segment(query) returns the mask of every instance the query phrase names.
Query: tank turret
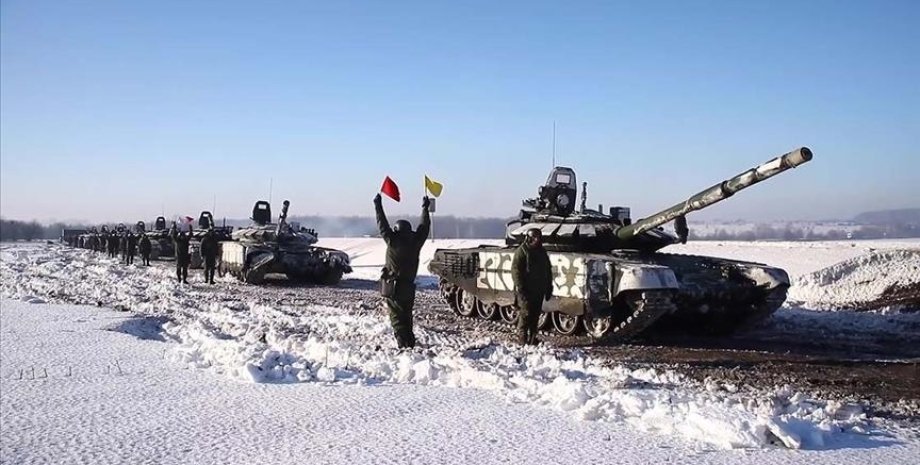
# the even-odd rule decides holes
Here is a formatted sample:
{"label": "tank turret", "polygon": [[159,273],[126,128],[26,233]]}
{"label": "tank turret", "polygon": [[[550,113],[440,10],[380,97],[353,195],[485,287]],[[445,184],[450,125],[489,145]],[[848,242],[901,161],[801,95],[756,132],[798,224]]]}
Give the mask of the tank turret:
{"label": "tank turret", "polygon": [[[593,252],[607,252],[618,249],[654,251],[671,244],[686,242],[689,231],[686,220],[686,214],[705,208],[733,195],[739,191],[811,160],[813,155],[809,149],[803,147],[778,157],[710,187],[671,207],[639,220],[631,221],[629,208],[617,206],[604,213],[602,207],[592,211],[586,207],[586,184],[582,186],[581,207],[576,210],[575,201],[577,196],[575,171],[567,167],[554,167],[546,183],[538,191],[540,197],[525,200],[519,218],[508,223],[506,233],[506,243],[512,245],[520,243],[528,229],[535,228],[542,230],[544,244],[548,249]],[[664,231],[659,227],[671,221],[675,222],[675,235]]]}

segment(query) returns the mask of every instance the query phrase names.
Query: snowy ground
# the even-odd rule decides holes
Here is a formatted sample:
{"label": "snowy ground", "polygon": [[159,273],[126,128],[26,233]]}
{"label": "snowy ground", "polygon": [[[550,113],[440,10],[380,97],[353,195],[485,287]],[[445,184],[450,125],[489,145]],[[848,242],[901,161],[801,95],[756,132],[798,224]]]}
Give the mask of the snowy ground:
{"label": "snowy ground", "polygon": [[[916,431],[891,419],[868,418],[860,405],[814,398],[791,387],[740,387],[725,383],[699,384],[667,369],[618,366],[580,349],[521,348],[490,338],[420,326],[418,332],[425,349],[399,353],[379,310],[349,297],[363,295],[359,279],[332,292],[321,288],[256,289],[225,279],[217,291],[194,281],[192,286],[175,286],[168,267],[124,267],[91,252],[44,245],[2,245],[0,296],[36,304],[1,301],[3,462],[140,462],[142,456],[155,463],[238,463],[254,457],[270,463],[417,462],[535,463],[544,461],[581,463],[661,461],[719,463],[908,463],[920,453]],[[360,275],[376,276],[381,241],[341,240],[337,246],[351,253]],[[93,304],[130,310],[141,320],[100,308],[44,306],[43,301]],[[782,252],[800,258],[805,252],[786,247]],[[116,325],[124,332],[98,331]],[[916,243],[889,248],[918,248]],[[782,262],[745,256],[783,266]],[[836,262],[851,257],[839,252]],[[167,321],[161,337],[158,324]]]}

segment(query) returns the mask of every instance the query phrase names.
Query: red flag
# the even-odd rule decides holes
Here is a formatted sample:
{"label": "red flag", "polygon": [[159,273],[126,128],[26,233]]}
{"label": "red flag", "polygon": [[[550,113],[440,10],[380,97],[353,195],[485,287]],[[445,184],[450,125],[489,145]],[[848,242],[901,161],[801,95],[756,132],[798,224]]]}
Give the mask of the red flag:
{"label": "red flag", "polygon": [[394,200],[398,202],[400,201],[400,194],[399,189],[395,182],[391,178],[387,176],[385,179],[381,188],[381,192]]}

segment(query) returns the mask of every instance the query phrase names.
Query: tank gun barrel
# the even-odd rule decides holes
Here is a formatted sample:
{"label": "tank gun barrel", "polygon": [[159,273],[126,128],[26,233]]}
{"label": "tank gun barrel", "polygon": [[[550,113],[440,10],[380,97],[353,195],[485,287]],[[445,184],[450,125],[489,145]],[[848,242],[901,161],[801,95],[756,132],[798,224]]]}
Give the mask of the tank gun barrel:
{"label": "tank gun barrel", "polygon": [[637,221],[630,225],[619,228],[616,232],[617,236],[622,239],[627,239],[660,226],[687,214],[707,207],[733,195],[737,192],[811,160],[813,156],[811,151],[805,146],[778,157],[710,187],[671,207]]}
{"label": "tank gun barrel", "polygon": [[278,225],[276,233],[280,236],[285,229],[286,224],[286,220],[290,203],[288,200],[284,200],[282,206],[281,215],[280,213]]}

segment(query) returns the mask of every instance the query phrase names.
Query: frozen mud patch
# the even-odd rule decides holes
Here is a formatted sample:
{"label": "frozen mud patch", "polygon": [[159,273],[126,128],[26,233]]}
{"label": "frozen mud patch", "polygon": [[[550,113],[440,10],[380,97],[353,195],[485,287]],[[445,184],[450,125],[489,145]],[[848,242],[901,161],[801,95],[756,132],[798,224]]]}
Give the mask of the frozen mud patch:
{"label": "frozen mud patch", "polygon": [[795,278],[789,292],[789,300],[807,307],[817,309],[874,309],[891,305],[897,305],[909,308],[920,308],[920,295],[910,296],[911,289],[920,291],[920,250],[886,250],[870,252],[841,262],[823,269]]}

